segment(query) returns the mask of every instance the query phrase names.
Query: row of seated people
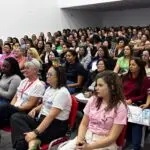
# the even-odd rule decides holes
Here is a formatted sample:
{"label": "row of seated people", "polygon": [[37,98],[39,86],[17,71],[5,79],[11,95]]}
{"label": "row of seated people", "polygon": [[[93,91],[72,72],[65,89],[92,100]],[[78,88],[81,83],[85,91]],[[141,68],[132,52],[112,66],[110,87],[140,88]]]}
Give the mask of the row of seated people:
{"label": "row of seated people", "polygon": [[[6,99],[1,102],[0,108],[1,114],[0,116],[2,121],[0,126],[3,127],[7,123],[11,115],[17,112],[22,113],[24,112],[27,113],[36,105],[38,100],[43,94],[45,90],[45,85],[39,81],[38,76],[38,71],[40,68],[40,63],[35,59],[26,62],[24,72],[25,79],[21,81],[20,85],[17,88],[17,92],[10,104]],[[147,92],[149,87],[149,80],[146,76],[145,67],[143,61],[139,58],[131,58],[128,72],[122,79],[123,88],[123,92],[126,98],[126,103],[131,104],[133,103],[139,106],[146,107],[150,104],[141,105],[145,102],[147,96]],[[55,97],[59,96],[59,93],[55,92],[56,89],[60,89],[60,86],[66,85],[62,83],[59,87],[56,86],[61,80],[65,80],[65,71],[56,73],[62,67],[56,66],[58,67],[51,67],[47,74],[47,81],[54,89],[49,88],[53,91],[45,92],[43,99],[43,105],[47,105],[42,107],[38,106],[39,107],[28,114],[31,116],[35,116],[36,112],[40,112],[40,109],[48,108],[48,110],[41,110],[43,115],[40,114],[38,119],[44,115],[44,117],[49,114],[49,107],[47,106],[52,106],[53,102],[46,102],[49,98],[55,99]],[[101,68],[104,68],[101,72],[101,75],[104,71],[104,75],[103,79],[109,86],[106,88],[113,88],[108,90],[111,94],[110,99],[110,105],[113,104],[116,97],[119,93],[119,89],[117,87],[121,88],[121,83],[117,79],[114,81],[115,78],[118,78],[118,76],[116,77],[115,73],[105,73],[105,66],[103,64]],[[140,149],[140,143],[142,136],[142,126],[135,124],[128,124],[128,128],[129,127],[133,129],[132,133],[133,143],[134,149]],[[19,66],[16,60],[10,57],[5,60],[2,66],[3,73],[5,78],[10,77],[12,68],[11,67],[13,60],[17,65],[19,69]],[[96,123],[98,118],[105,117],[107,113],[103,110],[104,108],[99,106],[99,109],[97,107],[98,104],[96,104],[96,111],[92,113],[97,113],[100,115],[99,111],[101,111],[106,114],[93,119],[94,120],[91,124],[91,129],[94,134],[97,129],[102,122],[101,120],[99,124]],[[102,101],[107,94],[107,96],[110,94],[103,92],[107,90],[104,88],[102,83],[100,83],[98,88],[98,79],[96,79],[96,93],[100,93],[98,96]],[[17,138],[21,136],[21,132],[17,133],[20,126],[24,133],[32,130],[28,129],[29,130],[25,131],[23,126],[19,124],[17,127],[13,137],[13,131],[12,133],[12,137]],[[23,145],[28,141],[30,141],[30,136],[32,137],[34,133],[29,133],[26,138],[25,134],[21,139],[19,147]],[[66,105],[63,107],[59,104],[59,109],[66,110],[68,115],[71,105],[67,102],[65,102]],[[92,109],[88,108],[88,103],[84,110],[84,114],[88,115],[93,112],[89,112],[89,111],[94,109],[92,105]],[[37,134],[43,131],[43,127],[41,124],[39,128],[36,126],[32,127],[38,129],[34,131]],[[58,100],[62,99],[63,96],[65,96],[65,92],[62,92]],[[83,124],[87,123],[87,115],[83,119]],[[106,120],[105,124],[111,113],[109,109],[108,118],[102,118],[102,120]],[[31,141],[31,147],[38,142],[36,141]],[[45,128],[47,123],[47,127],[51,123],[43,122]],[[60,112],[55,110],[55,118]],[[48,141],[44,140],[42,141],[45,143],[51,142],[47,139],[51,138],[46,138]],[[16,145],[16,139],[15,142],[13,140],[13,145]],[[52,117],[53,116],[49,115],[48,120]],[[112,139],[116,141],[117,136]],[[127,115],[127,112],[123,112],[124,115]],[[102,59],[98,62],[104,62]],[[104,102],[104,106],[108,106],[105,104],[108,104]],[[106,130],[104,127],[104,123],[102,129]],[[97,115],[91,115],[88,117],[95,116]],[[18,121],[15,119],[14,124]],[[67,100],[66,96],[63,100]],[[115,100],[120,100],[120,97]],[[93,101],[91,105],[95,104]],[[99,133],[95,133],[99,135],[102,131]],[[54,107],[58,108],[55,104]],[[52,136],[49,132],[48,135]],[[118,83],[120,85],[114,85]],[[114,105],[118,105],[119,102]],[[64,134],[67,129],[63,132]],[[61,134],[57,137],[62,136]],[[52,139],[57,138],[56,136]],[[106,81],[109,79],[111,81]],[[103,93],[105,95],[100,95]],[[117,134],[119,135],[121,131]],[[114,133],[113,131],[111,137]],[[29,135],[29,140],[27,139]],[[63,120],[62,117],[60,120]],[[123,119],[127,119],[126,117]],[[111,97],[116,96],[113,98]],[[23,121],[19,122],[22,123]],[[90,130],[90,123],[89,128]]]}
{"label": "row of seated people", "polygon": [[[60,136],[64,136],[67,131],[69,114],[71,109],[71,96],[69,92],[66,87],[66,76],[64,67],[60,66],[56,67],[50,67],[47,73],[47,82],[49,85],[45,91],[45,84],[38,79],[38,71],[40,68],[40,64],[35,58],[25,63],[25,68],[24,73],[25,79],[21,81],[16,93],[10,104],[6,101],[0,104],[0,116],[1,122],[0,124],[1,128],[6,125],[9,120],[12,131],[12,143],[13,147],[17,150],[32,150],[41,143],[48,143],[52,140]],[[84,116],[79,129],[78,139],[72,149],[100,149],[106,147],[111,150],[112,149],[117,150],[115,142],[119,136],[124,126],[127,122],[127,108],[121,87],[121,83],[117,74],[111,71],[107,71],[98,75],[96,81],[96,93],[87,104],[84,110],[85,115]],[[39,103],[39,101],[42,97],[42,103]],[[88,144],[84,141],[88,139]],[[103,141],[102,137],[106,137]],[[114,105],[111,104],[115,101]],[[63,149],[69,149],[64,147]]]}
{"label": "row of seated people", "polygon": [[[63,59],[63,63],[61,57],[56,59],[54,54],[54,56],[53,57],[49,56],[42,56],[43,59],[49,59],[48,63],[43,63],[43,65],[41,60],[40,62],[40,58],[36,49],[29,49],[27,53],[27,57],[24,57],[21,48],[16,49],[13,51],[14,55],[14,58],[18,61],[21,71],[23,71],[25,62],[33,58],[37,59],[40,63],[41,64],[40,73],[41,79],[46,82],[46,71],[47,73],[49,67],[53,65],[57,65],[60,63],[66,67],[67,76],[68,82],[68,86],[70,87],[70,91],[72,88],[72,93],[80,91],[82,86],[87,79],[91,78],[91,73],[96,72],[97,70],[97,61],[101,59],[105,61],[106,69],[110,70],[114,70],[114,72],[121,74],[126,73],[129,69],[129,61],[132,56],[134,56],[132,48],[128,45],[123,49],[123,56],[117,59],[116,66],[114,61],[109,55],[108,50],[105,46],[100,46],[96,53],[96,56],[90,62],[91,58],[91,54],[86,54],[88,55],[88,59],[81,59],[85,61],[80,61],[80,57],[79,55],[81,52],[83,56],[87,51],[86,47],[81,47],[79,48],[79,52],[77,54],[75,51],[67,49]],[[140,57],[145,63],[145,67],[147,75],[148,77],[150,72],[149,63],[149,51],[145,49],[142,53],[142,57]],[[1,62],[2,64],[6,55],[4,53],[1,58]],[[46,43],[46,47],[50,47],[48,49],[50,52],[51,48],[50,43]],[[8,51],[5,46],[9,47],[8,45],[10,44],[6,43],[3,50]],[[13,55],[9,55],[10,57]],[[102,61],[101,64],[103,65]],[[90,83],[91,82],[87,83],[90,84]],[[10,47],[9,50],[10,52]]]}
{"label": "row of seated people", "polygon": [[[60,52],[59,56],[60,58],[60,62],[65,66],[67,74],[67,86],[70,92],[73,93],[79,92],[82,90],[82,86],[85,78],[87,80],[85,88],[87,89],[91,83],[95,80],[96,74],[105,70],[113,70],[117,73],[130,73],[123,77],[123,83],[125,98],[127,103],[130,104],[134,103],[136,105],[145,107],[148,105],[144,105],[147,94],[147,90],[148,88],[146,83],[145,85],[147,79],[144,71],[140,73],[138,69],[143,70],[144,65],[141,59],[143,59],[146,63],[145,68],[148,76],[149,72],[149,52],[147,43],[149,39],[147,35],[147,31],[142,29],[138,30],[138,33],[133,30],[133,33],[129,39],[130,42],[126,45],[125,43],[127,43],[125,39],[126,35],[123,33],[123,28],[122,31],[118,31],[118,33],[112,37],[118,39],[117,43],[115,50],[108,47],[110,41],[108,40],[109,34],[102,37],[105,37],[103,41],[99,41],[95,43],[87,39],[85,41],[84,35],[79,37],[78,42],[82,45],[87,45],[87,47],[83,46],[77,47],[73,50],[68,50],[68,41],[66,43],[59,37],[55,38],[60,42],[59,48],[62,47],[62,52],[58,51],[58,48],[56,51],[51,48],[54,43],[45,43],[45,48],[42,53],[39,53],[39,57],[36,50],[30,47],[25,52],[19,47],[12,50],[10,45],[6,42],[3,50],[4,54],[1,60],[3,61],[7,53],[11,56],[15,57],[18,62],[20,67],[22,66],[22,72],[24,72],[24,65],[20,65],[22,61],[21,57],[18,55],[26,56],[24,63],[29,60],[35,58],[41,63],[42,67],[40,69],[41,75],[44,81],[46,81],[46,73],[48,69],[52,64],[57,66],[57,60],[55,65],[54,57],[58,57],[57,56],[56,52]],[[3,100],[7,99],[10,101],[15,93],[18,85],[14,84],[11,84],[14,91],[10,97],[4,97],[8,94],[6,89],[10,89],[9,92],[12,91],[6,83],[7,78],[8,76],[3,75],[1,81],[4,81],[1,87],[3,91],[0,93]],[[138,139],[136,139],[134,133],[132,133],[135,145],[139,148],[141,136],[141,127],[138,126],[133,129],[140,128],[137,133],[139,134]],[[68,40],[74,42],[75,36],[71,37],[71,35],[68,35]],[[137,66],[135,73],[131,76],[133,66]],[[137,60],[133,61],[135,58],[130,57],[132,56],[143,56]],[[96,40],[97,34],[96,36],[94,32],[92,39]],[[89,72],[93,70],[95,71],[90,73],[92,75],[88,76],[87,68]],[[5,64],[2,70],[8,67],[8,63]],[[8,83],[13,83],[11,78]],[[138,50],[141,55],[137,55]],[[18,71],[14,71],[15,73],[11,73],[14,75]],[[18,81],[19,83],[21,79],[19,77]],[[3,86],[7,86],[4,90]],[[41,71],[42,68],[45,71]],[[101,36],[98,34],[99,38]],[[115,66],[116,59],[117,62]],[[97,68],[96,70],[92,68]],[[91,88],[94,89],[94,86]],[[11,68],[11,61],[10,66]],[[84,34],[84,32],[81,33]],[[25,44],[28,45],[28,43]],[[2,94],[5,93],[5,95]]]}

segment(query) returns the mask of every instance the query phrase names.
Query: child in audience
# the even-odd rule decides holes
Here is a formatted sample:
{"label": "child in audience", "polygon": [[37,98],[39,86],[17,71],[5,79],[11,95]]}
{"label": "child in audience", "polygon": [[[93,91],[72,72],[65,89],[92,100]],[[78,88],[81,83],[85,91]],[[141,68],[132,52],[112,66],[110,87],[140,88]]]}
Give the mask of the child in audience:
{"label": "child in audience", "polygon": [[[65,71],[62,67],[58,67],[56,68],[52,67],[48,70],[47,77],[47,81],[50,85],[45,92],[44,96],[43,97],[43,103],[31,110],[28,115],[19,113],[14,114],[11,118],[12,138],[13,147],[17,150],[31,150],[36,149],[36,148],[41,142],[44,143],[48,143],[54,139],[64,136],[66,134],[68,126],[68,120],[71,109],[71,107],[72,103],[70,94],[66,87],[66,78]],[[39,116],[36,118],[37,114]]]}
{"label": "child in audience", "polygon": [[96,94],[96,95],[91,98],[84,109],[84,115],[81,123],[79,129],[77,137],[73,140],[69,141],[66,145],[59,149],[62,150],[101,150],[105,149],[110,150],[117,150],[116,142],[117,138],[118,138],[127,122],[127,107],[124,98],[119,78],[116,73],[110,71],[107,71],[97,74],[95,90]]}

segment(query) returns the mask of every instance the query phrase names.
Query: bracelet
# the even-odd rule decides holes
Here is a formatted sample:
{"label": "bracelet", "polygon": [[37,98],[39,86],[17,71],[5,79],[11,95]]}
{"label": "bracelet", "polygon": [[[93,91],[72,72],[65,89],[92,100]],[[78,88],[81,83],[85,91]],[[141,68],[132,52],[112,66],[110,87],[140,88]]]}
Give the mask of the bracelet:
{"label": "bracelet", "polygon": [[34,133],[38,136],[40,135],[39,131],[36,129],[34,129]]}

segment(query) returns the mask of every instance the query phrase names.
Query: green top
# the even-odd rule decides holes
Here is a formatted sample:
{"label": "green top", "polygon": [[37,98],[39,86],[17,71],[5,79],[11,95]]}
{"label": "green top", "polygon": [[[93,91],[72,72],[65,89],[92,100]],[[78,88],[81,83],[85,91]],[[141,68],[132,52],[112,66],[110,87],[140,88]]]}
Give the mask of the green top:
{"label": "green top", "polygon": [[127,72],[129,69],[129,58],[125,58],[124,56],[119,58],[118,57],[117,63],[120,67],[119,73],[120,72]]}

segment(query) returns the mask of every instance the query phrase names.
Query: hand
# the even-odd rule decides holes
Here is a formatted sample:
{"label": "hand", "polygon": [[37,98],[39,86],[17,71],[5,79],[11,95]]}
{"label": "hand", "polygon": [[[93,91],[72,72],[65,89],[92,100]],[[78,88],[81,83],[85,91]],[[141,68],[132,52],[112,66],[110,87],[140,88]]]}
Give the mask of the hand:
{"label": "hand", "polygon": [[28,114],[30,117],[35,118],[36,113],[36,109],[32,109]]}
{"label": "hand", "polygon": [[126,100],[126,102],[128,105],[132,104],[132,100],[131,99],[127,99],[129,100]]}
{"label": "hand", "polygon": [[32,132],[28,132],[24,133],[26,142],[30,142],[30,141],[35,139],[37,136],[34,132],[33,130]]}
{"label": "hand", "polygon": [[88,145],[85,141],[82,145],[82,142],[81,145],[79,144],[80,145],[76,145],[76,150],[91,150],[89,147],[89,143]]}
{"label": "hand", "polygon": [[150,106],[146,104],[142,104],[140,107],[140,108],[145,109],[149,107]]}

